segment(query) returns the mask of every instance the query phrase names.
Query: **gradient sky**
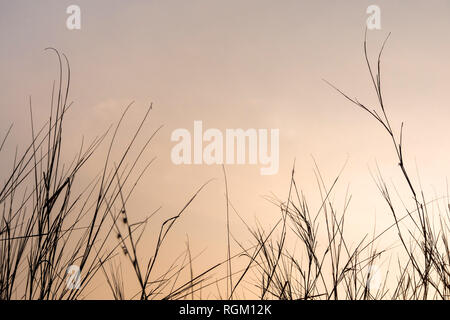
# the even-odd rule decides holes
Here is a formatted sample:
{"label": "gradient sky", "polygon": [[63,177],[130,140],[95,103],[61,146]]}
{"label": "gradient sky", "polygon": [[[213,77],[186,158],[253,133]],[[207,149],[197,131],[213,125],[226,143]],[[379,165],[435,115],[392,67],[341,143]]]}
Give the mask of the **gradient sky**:
{"label": "gradient sky", "polygon": [[[16,144],[23,145],[30,141],[27,96],[32,96],[36,122],[43,121],[48,114],[52,82],[57,76],[56,58],[43,50],[51,45],[68,55],[72,70],[72,87],[70,98],[75,104],[69,113],[65,138],[68,155],[75,154],[83,136],[93,138],[118,119],[125,106],[132,101],[136,101],[123,132],[125,141],[151,101],[154,107],[143,139],[160,125],[165,125],[152,144],[148,157],[157,156],[157,160],[137,191],[131,209],[134,219],[138,220],[162,205],[160,220],[174,215],[199,186],[210,178],[216,178],[200,196],[176,228],[168,246],[182,252],[187,233],[194,253],[205,250],[199,261],[199,271],[206,262],[225,258],[226,241],[224,183],[221,166],[175,166],[170,162],[171,132],[178,127],[192,130],[194,120],[201,120],[206,128],[280,128],[280,170],[276,176],[259,176],[259,166],[227,166],[230,199],[242,216],[250,222],[258,220],[265,226],[271,226],[278,218],[279,210],[261,197],[273,193],[283,198],[287,196],[291,168],[295,158],[298,182],[315,207],[319,206],[312,156],[317,161],[322,173],[330,184],[348,158],[335,199],[344,198],[347,186],[353,197],[346,226],[350,236],[358,237],[372,231],[375,219],[380,230],[392,222],[370,173],[378,164],[386,179],[402,189],[402,182],[388,137],[375,122],[340,96],[321,80],[325,79],[369,105],[375,105],[376,100],[366,68],[362,50],[367,6],[375,4],[381,7],[381,30],[368,31],[369,52],[375,58],[383,38],[392,33],[384,53],[383,70],[385,100],[395,125],[405,122],[404,134],[407,164],[414,173],[417,164],[424,189],[434,195],[444,195],[450,160],[446,142],[450,140],[449,120],[450,32],[450,1],[286,1],[247,0],[243,1],[10,1],[0,0],[0,135],[13,123],[14,127],[7,150],[13,151]],[[77,4],[81,9],[81,30],[70,31],[65,26],[67,6]],[[237,219],[233,218],[232,227],[238,237],[245,239],[248,235]],[[80,179],[87,182],[95,171],[86,171]],[[0,173],[4,174],[8,162],[3,155]],[[158,230],[156,222],[149,232]]]}

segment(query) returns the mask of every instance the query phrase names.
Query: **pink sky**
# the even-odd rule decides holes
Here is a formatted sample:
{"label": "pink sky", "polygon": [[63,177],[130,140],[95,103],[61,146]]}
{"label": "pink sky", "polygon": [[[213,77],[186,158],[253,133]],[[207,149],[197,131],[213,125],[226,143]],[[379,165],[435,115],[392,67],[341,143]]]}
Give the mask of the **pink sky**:
{"label": "pink sky", "polygon": [[[348,158],[348,163],[336,192],[336,202],[340,204],[348,186],[353,198],[350,208],[347,229],[350,236],[357,238],[372,231],[375,219],[380,230],[392,220],[370,174],[378,164],[386,179],[402,189],[403,185],[388,138],[378,125],[325,84],[321,79],[326,79],[351,95],[370,105],[376,101],[365,65],[362,48],[367,7],[372,4],[380,5],[382,30],[368,31],[369,49],[374,58],[383,39],[392,32],[384,54],[383,73],[386,103],[396,126],[405,121],[405,141],[407,164],[414,173],[417,162],[424,189],[432,196],[444,194],[450,165],[450,154],[447,150],[450,91],[448,87],[450,74],[450,3],[446,1],[256,1],[75,1],[81,7],[81,30],[69,31],[65,25],[67,6],[76,3],[71,1],[0,1],[0,131],[1,137],[12,122],[14,127],[7,150],[12,154],[16,144],[23,145],[30,140],[27,96],[32,96],[36,122],[43,121],[47,117],[52,81],[58,75],[55,57],[42,49],[52,46],[64,52],[70,60],[72,71],[72,89],[70,97],[75,103],[69,114],[65,135],[68,158],[77,151],[82,136],[93,138],[118,119],[124,107],[131,101],[136,101],[123,132],[124,143],[151,101],[154,107],[142,140],[160,125],[165,125],[154,141],[148,155],[157,159],[135,194],[130,210],[137,221],[162,205],[160,215],[148,232],[148,244],[158,229],[156,222],[175,214],[199,186],[210,178],[216,178],[202,193],[173,231],[162,264],[172,261],[175,252],[183,251],[185,238],[189,235],[191,249],[196,253],[206,249],[198,261],[198,272],[209,262],[225,259],[226,239],[224,184],[221,165],[175,165],[170,161],[171,132],[179,127],[193,130],[193,120],[201,120],[206,128],[280,128],[280,167],[278,175],[261,176],[257,165],[227,165],[230,198],[240,214],[252,224],[256,219],[269,228],[279,217],[278,209],[261,197],[273,193],[283,198],[287,196],[291,166],[295,159],[298,182],[314,206],[319,206],[312,157],[317,161],[323,174],[330,184]],[[249,236],[237,218],[232,217],[232,228],[237,237],[244,239]],[[11,155],[0,167],[1,177],[7,171]],[[80,179],[88,181],[94,172],[87,170]],[[107,288],[99,280],[98,297]],[[91,166],[102,160],[102,150]]]}

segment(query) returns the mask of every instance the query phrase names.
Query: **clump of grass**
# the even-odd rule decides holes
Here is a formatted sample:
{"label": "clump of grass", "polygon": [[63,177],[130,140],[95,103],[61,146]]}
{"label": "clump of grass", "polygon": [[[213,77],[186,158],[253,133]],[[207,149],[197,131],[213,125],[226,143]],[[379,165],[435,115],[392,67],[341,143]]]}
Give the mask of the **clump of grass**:
{"label": "clump of grass", "polygon": [[[345,238],[345,217],[351,198],[346,196],[343,210],[337,210],[330,196],[339,179],[340,173],[330,185],[326,185],[322,176],[316,165],[316,177],[322,201],[316,210],[312,210],[306,198],[297,186],[293,169],[287,200],[283,201],[275,198],[268,199],[280,208],[281,217],[273,228],[267,232],[261,227],[251,228],[247,225],[255,242],[254,251],[244,251],[249,261],[237,282],[233,292],[252,271],[256,278],[250,280],[251,287],[255,287],[260,291],[256,294],[262,299],[356,299],[449,299],[450,252],[449,239],[450,205],[445,205],[445,209],[437,215],[438,225],[436,229],[430,206],[435,203],[435,199],[428,202],[421,187],[414,184],[406,164],[403,140],[403,121],[399,127],[399,135],[396,134],[386,109],[383,96],[381,76],[381,57],[389,35],[382,44],[374,69],[368,55],[366,36],[364,42],[364,55],[372,84],[377,97],[378,108],[371,107],[348,95],[329,82],[325,81],[347,99],[372,117],[388,135],[397,159],[398,166],[411,197],[411,201],[402,201],[404,207],[398,207],[392,200],[391,191],[379,171],[376,179],[379,190],[393,219],[392,225],[371,237],[367,236],[361,239],[353,249]],[[404,255],[398,258],[398,267],[395,280],[388,283],[389,270],[379,276],[381,281],[376,286],[372,286],[373,272],[381,272],[373,268],[383,255],[387,255],[389,249],[377,250],[376,242],[391,229],[396,230]],[[291,240],[301,245],[300,254],[288,247]]]}
{"label": "clump of grass", "polygon": [[[136,141],[152,109],[150,105],[129,142],[124,146],[118,159],[112,159],[112,151],[122,123],[133,102],[127,106],[114,130],[109,129],[85,147],[83,141],[77,154],[68,166],[62,161],[63,129],[67,112],[73,104],[68,102],[71,76],[68,58],[55,49],[47,48],[55,53],[59,64],[58,80],[53,86],[48,121],[39,130],[35,129],[31,97],[30,102],[31,142],[21,155],[16,151],[13,166],[9,175],[0,187],[0,204],[2,212],[0,223],[0,299],[78,299],[83,297],[90,282],[102,269],[115,299],[126,299],[120,269],[114,265],[112,260],[121,250],[131,262],[141,288],[140,299],[147,299],[160,289],[162,283],[167,283],[166,274],[155,282],[160,284],[149,290],[150,277],[163,242],[175,222],[194,199],[203,187],[199,189],[180,212],[163,223],[154,254],[149,260],[146,268],[142,271],[137,246],[148,221],[157,210],[142,222],[131,223],[127,208],[128,201],[136,186],[154,160],[148,161],[141,170],[136,172],[138,165],[160,127],[140,146],[136,146]],[[76,177],[101,144],[111,135],[109,145],[104,162],[97,176],[79,192],[75,193]],[[69,278],[66,272],[70,266],[78,266],[81,273],[77,289],[68,285]],[[0,148],[1,152],[12,130],[11,125],[2,141]],[[131,148],[138,148],[137,156],[131,157]],[[119,223],[126,226],[124,235],[118,227]],[[108,250],[115,237],[118,243]],[[111,264],[111,273],[105,267],[106,263]],[[171,272],[181,272],[175,268]],[[133,174],[138,176],[132,180]]]}
{"label": "clump of grass", "polygon": [[[362,239],[355,248],[351,248],[344,237],[345,216],[351,197],[346,198],[343,210],[340,214],[329,198],[338,181],[339,175],[328,188],[317,168],[316,173],[319,191],[323,199],[316,211],[312,210],[306,198],[297,185],[293,168],[287,201],[283,201],[276,198],[267,199],[279,207],[281,216],[275,226],[266,233],[261,227],[250,229],[255,243],[255,249],[253,253],[247,252],[249,263],[243,275],[252,270],[255,277],[260,299],[306,300],[317,299],[368,299],[381,298],[385,295],[384,284],[376,290],[370,290],[370,282],[367,278],[369,269],[383,252],[374,249],[375,239],[370,240]],[[291,250],[288,245],[291,240],[300,243],[300,248],[296,250]],[[319,220],[324,221],[325,225],[320,225]],[[320,243],[319,239],[324,239],[325,243]]]}
{"label": "clump of grass", "polygon": [[[137,169],[159,128],[140,146],[135,145],[152,108],[151,104],[118,159],[112,159],[112,151],[122,123],[133,103],[126,107],[118,123],[85,147],[84,140],[70,165],[64,164],[62,150],[65,115],[69,109],[70,67],[66,56],[51,48],[59,61],[59,80],[54,83],[48,121],[36,131],[30,97],[31,142],[22,154],[16,151],[11,171],[0,188],[0,204],[2,212],[0,223],[0,299],[82,299],[92,281],[101,271],[114,299],[194,299],[213,286],[217,286],[220,299],[235,299],[240,288],[262,299],[310,300],[321,299],[448,299],[450,295],[450,250],[449,240],[450,204],[435,217],[429,207],[437,201],[427,199],[423,190],[413,180],[406,164],[403,140],[403,123],[399,124],[397,134],[385,107],[381,77],[381,57],[388,38],[383,42],[374,68],[369,60],[366,37],[364,43],[364,56],[379,107],[371,107],[346,94],[331,83],[327,83],[377,122],[389,138],[402,176],[410,196],[401,207],[394,203],[391,191],[379,171],[376,177],[377,185],[393,220],[391,225],[377,234],[367,235],[354,244],[348,241],[346,235],[346,218],[351,196],[345,195],[343,208],[339,210],[332,199],[341,173],[330,184],[326,183],[317,165],[314,170],[321,201],[314,210],[296,181],[294,164],[286,199],[268,198],[279,210],[281,216],[272,228],[266,230],[259,225],[251,227],[241,217],[230,201],[225,166],[223,172],[225,182],[227,250],[225,259],[206,268],[196,275],[193,266],[194,259],[187,239],[185,251],[161,274],[156,273],[156,266],[169,233],[175,224],[210,181],[200,186],[178,212],[161,224],[153,249],[142,250],[140,242],[150,219],[158,212],[159,207],[141,221],[135,222],[128,203],[137,185],[153,162],[154,158],[143,165],[143,169]],[[377,249],[377,242],[390,230],[395,230],[404,255],[398,258],[397,269],[380,275],[381,282],[373,286],[374,266],[380,263],[380,258],[388,255],[388,249]],[[74,191],[80,171],[106,139],[110,139],[107,154],[98,175],[78,193]],[[252,244],[248,248],[233,236],[230,226],[230,209],[239,217],[251,235]],[[139,289],[131,294],[126,292],[122,272],[123,258],[130,265]],[[79,266],[82,276],[76,291],[67,286],[68,277],[66,271],[73,265]],[[0,145],[2,151],[12,131],[12,125],[7,131]],[[246,257],[246,264],[240,270],[232,261]],[[223,267],[227,270],[217,279],[212,279],[212,273]],[[231,241],[235,241],[240,249],[233,255]],[[221,293],[218,282],[225,282],[226,294]],[[188,273],[188,280],[181,280],[181,273]],[[131,149],[138,147],[137,155],[132,157]],[[389,275],[396,277],[394,282],[388,282]]]}
{"label": "clump of grass", "polygon": [[[444,214],[439,214],[439,229],[435,230],[429,208],[430,206],[420,185],[415,185],[405,162],[403,139],[403,121],[399,127],[399,134],[396,135],[390,118],[387,113],[383,96],[381,74],[381,59],[384,47],[389,37],[389,34],[379,51],[375,69],[372,67],[368,54],[366,37],[364,43],[364,54],[371,81],[378,100],[378,108],[370,107],[349,96],[330,84],[335,89],[351,102],[367,113],[378,122],[389,138],[398,161],[398,165],[411,196],[412,202],[409,206],[406,202],[404,208],[397,208],[392,201],[391,193],[380,172],[378,176],[378,187],[392,215],[399,239],[402,245],[407,258],[405,266],[401,268],[401,275],[398,281],[398,285],[391,298],[396,298],[400,297],[418,299],[438,298],[445,299],[449,297],[449,276],[450,268],[448,234],[448,224],[450,216],[447,205]],[[409,224],[402,223],[405,219],[409,220]]]}

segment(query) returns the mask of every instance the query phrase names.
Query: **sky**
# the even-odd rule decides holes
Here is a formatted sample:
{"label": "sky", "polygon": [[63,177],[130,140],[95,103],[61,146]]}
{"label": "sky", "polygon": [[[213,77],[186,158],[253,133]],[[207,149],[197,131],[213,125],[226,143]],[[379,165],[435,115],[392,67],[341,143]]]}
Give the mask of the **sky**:
{"label": "sky", "polygon": [[[337,203],[345,196],[347,188],[352,195],[347,228],[350,237],[357,238],[372,231],[375,222],[379,230],[393,222],[371,175],[379,167],[385,178],[402,192],[404,186],[390,141],[380,126],[326,84],[325,79],[359,100],[375,107],[376,99],[365,64],[363,46],[367,7],[375,4],[381,8],[381,29],[367,32],[369,55],[375,60],[383,40],[391,33],[383,55],[382,74],[386,106],[397,131],[403,121],[407,166],[420,177],[423,188],[433,196],[445,194],[450,157],[445,141],[449,141],[448,121],[450,117],[448,81],[450,74],[450,3],[446,1],[360,1],[288,1],[247,0],[243,1],[120,1],[116,0],[78,1],[8,1],[0,0],[0,137],[15,123],[0,168],[2,177],[7,171],[15,146],[24,146],[31,139],[28,100],[31,95],[35,121],[43,123],[48,115],[52,84],[57,75],[57,60],[44,48],[53,47],[68,55],[72,73],[70,100],[75,102],[68,115],[64,139],[68,159],[77,152],[82,138],[94,138],[119,119],[126,105],[135,101],[117,144],[127,142],[149,104],[153,103],[150,119],[144,128],[142,141],[162,125],[146,157],[157,158],[136,191],[131,205],[132,219],[140,220],[161,205],[161,212],[150,229],[147,241],[152,246],[152,236],[158,229],[158,223],[178,212],[197,188],[210,179],[214,179],[202,192],[173,231],[161,264],[170,263],[174,252],[182,252],[187,234],[194,253],[202,253],[195,268],[199,270],[211,262],[226,258],[226,208],[224,179],[221,165],[174,165],[169,157],[175,142],[170,140],[173,130],[185,128],[193,132],[194,121],[201,120],[205,129],[216,128],[222,131],[236,128],[279,129],[280,163],[278,174],[265,176],[260,175],[260,165],[226,165],[229,196],[234,206],[249,223],[257,221],[269,228],[279,219],[279,210],[263,197],[272,194],[284,199],[287,195],[294,160],[297,182],[315,207],[320,205],[314,173],[314,160],[329,185],[346,164],[335,193]],[[81,8],[81,30],[70,30],[66,27],[67,7],[75,4]],[[105,150],[100,148],[100,154],[80,176],[81,183],[92,178]],[[235,215],[231,222],[232,231],[240,240],[250,237]],[[101,298],[106,285],[99,281],[95,296]]]}

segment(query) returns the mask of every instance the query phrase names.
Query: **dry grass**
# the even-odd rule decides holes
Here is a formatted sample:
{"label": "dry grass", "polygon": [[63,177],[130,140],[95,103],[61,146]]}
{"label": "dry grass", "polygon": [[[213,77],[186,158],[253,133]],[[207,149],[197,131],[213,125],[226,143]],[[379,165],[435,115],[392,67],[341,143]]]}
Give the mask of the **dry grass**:
{"label": "dry grass", "polygon": [[[279,208],[280,218],[272,229],[248,226],[230,202],[225,166],[223,170],[226,192],[227,258],[208,267],[196,275],[193,267],[194,259],[187,239],[184,254],[174,258],[173,264],[158,276],[155,270],[163,245],[172,228],[209,181],[198,188],[176,215],[162,223],[153,249],[143,251],[139,244],[148,223],[158,209],[142,221],[130,222],[128,200],[154,159],[144,163],[142,171],[135,172],[158,129],[140,146],[134,145],[151,111],[151,105],[118,159],[112,159],[112,150],[122,122],[132,104],[126,107],[117,125],[85,147],[83,143],[71,164],[62,164],[63,127],[66,113],[71,106],[68,100],[70,81],[70,68],[66,57],[53,48],[59,62],[59,80],[54,84],[48,121],[39,130],[35,129],[30,98],[31,142],[22,154],[15,153],[13,169],[0,187],[0,204],[3,212],[0,224],[0,299],[82,299],[92,278],[103,275],[114,299],[192,299],[201,297],[202,292],[224,281],[227,293],[218,292],[221,299],[234,299],[241,287],[262,299],[365,299],[448,299],[450,294],[449,205],[436,217],[430,216],[430,204],[421,188],[413,183],[405,161],[403,142],[403,123],[399,124],[397,134],[384,104],[381,77],[381,56],[387,40],[381,46],[374,69],[368,56],[367,41],[364,41],[364,53],[371,81],[378,100],[378,107],[371,107],[346,94],[331,83],[327,83],[377,122],[390,139],[403,178],[410,195],[399,208],[392,200],[392,192],[378,171],[376,179],[379,190],[393,219],[392,225],[379,233],[364,237],[356,245],[348,243],[345,236],[346,216],[351,197],[346,194],[343,209],[337,209],[331,198],[341,174],[328,186],[317,167],[315,171],[321,202],[314,211],[296,182],[294,165],[286,199],[266,198]],[[389,272],[396,277],[392,285],[386,272],[378,286],[373,285],[373,267],[381,257],[389,254],[388,250],[378,249],[376,243],[390,230],[396,230],[404,255],[398,262],[397,270]],[[74,193],[77,175],[101,144],[109,139],[109,146],[104,163],[96,177],[78,193]],[[233,237],[230,226],[232,212],[244,223],[250,234],[253,244],[248,248]],[[121,265],[114,258],[123,254],[134,275],[140,291],[129,294],[125,292]],[[68,289],[66,271],[69,265],[78,265],[83,273],[78,290]],[[248,259],[244,267],[239,269],[234,262],[237,257]],[[213,280],[213,273],[223,267],[227,269],[225,274]],[[11,131],[10,126],[0,146],[1,153]],[[232,253],[231,238],[240,247],[238,252]],[[137,156],[131,157],[131,147],[138,149]],[[182,281],[182,273],[188,273],[188,280]],[[437,218],[439,222],[437,228],[433,221]],[[291,240],[298,244],[292,249]]]}

